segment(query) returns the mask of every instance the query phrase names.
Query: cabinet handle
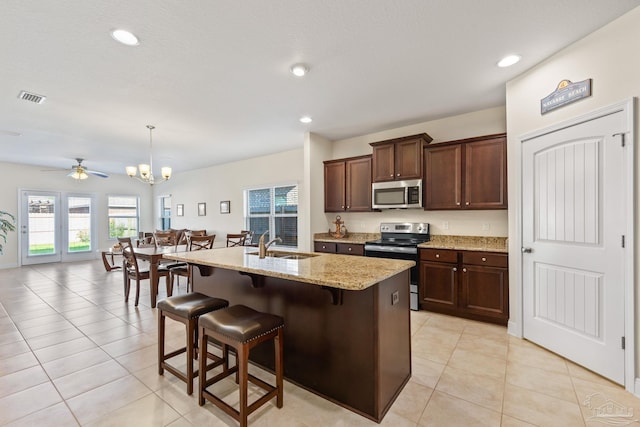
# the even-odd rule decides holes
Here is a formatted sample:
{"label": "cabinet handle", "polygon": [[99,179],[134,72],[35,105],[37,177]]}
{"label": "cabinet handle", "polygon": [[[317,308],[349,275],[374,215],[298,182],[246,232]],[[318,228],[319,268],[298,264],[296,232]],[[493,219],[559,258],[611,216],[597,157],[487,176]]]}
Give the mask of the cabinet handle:
{"label": "cabinet handle", "polygon": [[470,201],[469,203],[468,201],[464,204],[468,206],[469,204],[470,206]]}
{"label": "cabinet handle", "polygon": [[343,206],[342,204],[341,209],[344,209],[344,205]]}
{"label": "cabinet handle", "polygon": [[481,259],[484,263],[485,261],[486,263],[487,259],[486,257],[482,257]]}
{"label": "cabinet handle", "polygon": [[435,254],[435,258],[439,258],[440,256],[440,254]]}
{"label": "cabinet handle", "polygon": [[456,205],[459,206],[460,206],[460,202],[456,202]]}
{"label": "cabinet handle", "polygon": [[467,270],[466,268],[465,268],[463,268],[463,272],[465,272],[466,274]]}
{"label": "cabinet handle", "polygon": [[393,177],[395,175],[391,174],[390,173],[390,177]]}
{"label": "cabinet handle", "polygon": [[398,174],[395,176],[400,177],[400,173],[396,173]]}
{"label": "cabinet handle", "polygon": [[322,249],[326,249],[326,246],[324,245],[322,245]]}
{"label": "cabinet handle", "polygon": [[350,206],[347,206],[347,209],[350,209]]}
{"label": "cabinet handle", "polygon": [[455,266],[452,270],[453,272],[457,272],[457,268]]}
{"label": "cabinet handle", "polygon": [[352,250],[352,248],[350,247],[348,247],[348,251],[351,252]]}

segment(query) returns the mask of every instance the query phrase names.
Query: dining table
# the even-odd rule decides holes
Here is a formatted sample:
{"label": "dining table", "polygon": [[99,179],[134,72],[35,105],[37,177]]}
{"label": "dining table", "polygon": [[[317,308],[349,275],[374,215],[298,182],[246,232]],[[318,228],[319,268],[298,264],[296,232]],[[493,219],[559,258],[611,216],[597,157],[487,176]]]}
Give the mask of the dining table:
{"label": "dining table", "polygon": [[[187,250],[187,245],[174,245],[170,246],[132,247],[136,257],[138,259],[144,260],[149,262],[150,284],[151,289],[150,294],[152,308],[156,307],[158,288],[159,283],[158,266],[165,255],[188,251]],[[126,274],[123,274],[125,285],[127,280]]]}

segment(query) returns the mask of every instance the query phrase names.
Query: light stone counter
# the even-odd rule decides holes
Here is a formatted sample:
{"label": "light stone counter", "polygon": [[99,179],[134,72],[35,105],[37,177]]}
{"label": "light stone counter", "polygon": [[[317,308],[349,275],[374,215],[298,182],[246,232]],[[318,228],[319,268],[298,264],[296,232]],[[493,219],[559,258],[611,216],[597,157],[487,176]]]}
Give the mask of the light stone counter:
{"label": "light stone counter", "polygon": [[358,244],[364,244],[365,242],[380,239],[380,233],[350,233],[345,237],[339,238],[333,237],[328,233],[315,233],[314,236],[314,241],[323,242],[337,243]]}
{"label": "light stone counter", "polygon": [[507,237],[464,236],[431,235],[431,240],[425,243],[419,244],[417,248],[451,249],[457,250],[480,251],[508,253],[507,242]]}
{"label": "light stone counter", "polygon": [[[348,290],[363,290],[414,266],[414,261],[373,258],[357,256],[318,253],[314,253],[311,257],[300,260],[269,257],[262,259],[250,252],[257,253],[258,247],[231,247],[170,254],[164,256],[169,259],[206,266],[217,267],[249,273]],[[294,251],[286,251],[296,255]]]}

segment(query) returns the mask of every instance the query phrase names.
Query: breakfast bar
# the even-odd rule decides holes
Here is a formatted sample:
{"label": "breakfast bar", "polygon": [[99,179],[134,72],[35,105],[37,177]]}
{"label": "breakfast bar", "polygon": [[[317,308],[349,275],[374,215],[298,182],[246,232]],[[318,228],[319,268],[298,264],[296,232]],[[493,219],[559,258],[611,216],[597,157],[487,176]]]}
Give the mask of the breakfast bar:
{"label": "breakfast bar", "polygon": [[[287,380],[379,423],[411,376],[410,314],[409,307],[409,270],[415,263],[411,261],[395,260],[330,254],[269,251],[264,259],[259,257],[256,248],[235,247],[171,254],[167,258],[194,264],[193,283],[194,291],[229,300],[232,305],[243,304],[260,311],[276,314],[285,318],[284,341],[284,373]],[[268,343],[252,350],[251,361],[273,371],[273,350]]]}

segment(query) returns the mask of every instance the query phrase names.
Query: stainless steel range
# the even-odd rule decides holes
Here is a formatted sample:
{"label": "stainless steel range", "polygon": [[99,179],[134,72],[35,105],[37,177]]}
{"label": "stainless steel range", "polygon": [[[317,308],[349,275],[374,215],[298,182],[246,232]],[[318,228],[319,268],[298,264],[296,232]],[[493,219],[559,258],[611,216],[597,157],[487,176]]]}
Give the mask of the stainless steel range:
{"label": "stainless steel range", "polygon": [[430,240],[429,227],[429,223],[384,223],[380,224],[381,239],[373,241],[366,242],[364,248],[365,252],[365,256],[385,258],[409,260],[413,261],[417,264],[411,268],[410,275],[410,308],[413,310],[418,310],[418,290],[419,270],[418,266],[419,260],[417,246],[421,243],[426,242]]}

